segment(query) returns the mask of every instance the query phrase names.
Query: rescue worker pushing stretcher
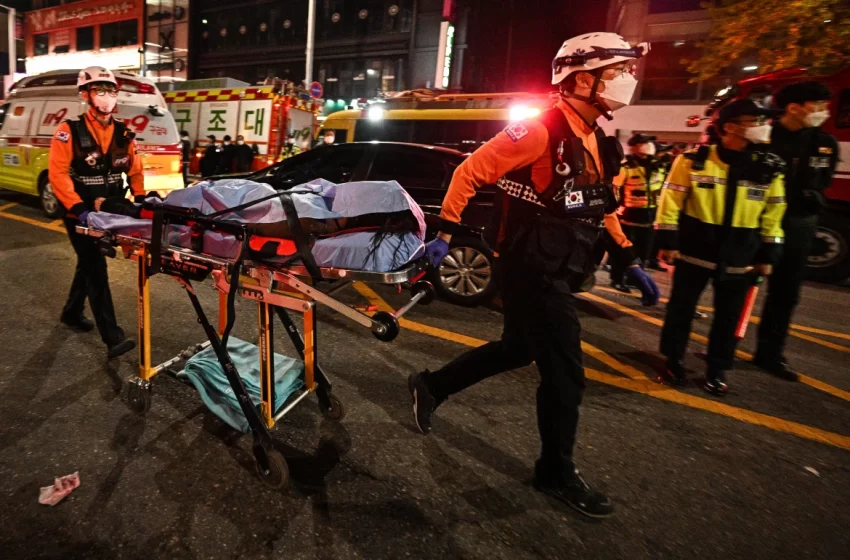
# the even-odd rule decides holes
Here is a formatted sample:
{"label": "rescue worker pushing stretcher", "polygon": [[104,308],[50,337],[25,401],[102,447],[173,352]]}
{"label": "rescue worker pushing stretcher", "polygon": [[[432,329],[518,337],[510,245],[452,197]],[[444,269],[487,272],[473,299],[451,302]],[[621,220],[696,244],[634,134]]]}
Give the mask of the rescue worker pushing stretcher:
{"label": "rescue worker pushing stretcher", "polygon": [[[430,432],[432,412],[449,396],[498,373],[537,363],[541,378],[537,393],[537,416],[543,452],[535,467],[535,487],[591,517],[607,517],[614,509],[607,497],[591,489],[574,467],[573,452],[580,405],[585,384],[578,316],[574,294],[594,271],[598,261],[594,250],[604,225],[623,249],[630,252],[630,244],[623,234],[615,213],[617,205],[610,180],[618,174],[623,151],[616,139],[606,137],[594,121],[629,103],[637,83],[630,71],[630,64],[648,52],[649,44],[632,47],[615,33],[592,33],[565,41],[553,62],[553,82],[562,93],[556,106],[534,120],[513,124],[477,150],[456,171],[442,205],[440,234],[425,248],[432,265],[436,267],[449,251],[449,242],[467,203],[481,185],[496,184],[503,190],[498,209],[500,223],[497,247],[504,312],[503,338],[466,353],[436,372],[413,373],[409,378],[416,422],[422,433]],[[637,266],[632,266],[633,281],[642,288],[646,305],[656,304],[659,292],[653,281]]]}
{"label": "rescue worker pushing stretcher", "polygon": [[108,357],[113,358],[132,350],[135,345],[118,326],[109,287],[106,261],[93,239],[75,232],[76,225],[86,225],[88,213],[99,210],[106,199],[124,199],[124,173],[136,198],[144,198],[144,180],[141,160],[136,156],[134,136],[123,123],[115,121],[112,116],[119,92],[117,82],[111,71],[101,67],[89,67],[80,72],[77,83],[81,98],[88,103],[88,111],[77,119],[66,120],[58,126],[51,143],[48,176],[51,186],[66,210],[64,224],[77,257],[77,264],[69,295],[61,316],[61,321],[72,328],[86,332],[92,330],[95,325],[83,316],[85,300],[89,299],[96,325],[108,350]]}
{"label": "rescue worker pushing stretcher", "polygon": [[656,225],[661,253],[665,261],[675,265],[672,292],[667,307],[660,348],[668,360],[661,379],[671,384],[681,385],[686,382],[683,361],[698,300],[709,280],[713,281],[715,314],[709,337],[706,378],[703,386],[708,392],[722,396],[728,391],[726,372],[732,368],[736,343],[735,328],[745,302],[747,292],[757,276],[768,276],[780,255],[783,241],[782,221],[786,206],[782,159],[757,145],[769,141],[771,128],[766,119],[769,111],[758,107],[752,100],[737,100],[721,109],[714,125],[719,135],[719,141],[678,156],[665,182],[660,201]]}

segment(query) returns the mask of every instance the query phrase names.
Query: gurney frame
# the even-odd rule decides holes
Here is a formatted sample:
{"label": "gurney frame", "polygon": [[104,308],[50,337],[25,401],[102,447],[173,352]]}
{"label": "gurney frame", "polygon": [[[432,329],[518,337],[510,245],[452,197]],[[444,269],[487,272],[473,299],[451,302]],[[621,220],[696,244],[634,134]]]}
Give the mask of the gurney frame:
{"label": "gurney frame", "polygon": [[[421,262],[411,264],[399,271],[380,273],[333,268],[320,268],[321,280],[329,283],[328,290],[319,290],[308,278],[315,277],[315,271],[303,265],[293,264],[280,267],[246,261],[238,265],[229,260],[130,236],[110,233],[79,226],[76,232],[95,238],[102,252],[114,258],[116,245],[122,249],[124,256],[137,263],[139,375],[128,381],[128,403],[138,414],[145,414],[151,406],[152,379],[211,345],[253,434],[252,448],[259,477],[268,487],[281,488],[288,483],[288,469],[285,459],[273,446],[269,430],[312,392],[316,393],[320,411],[327,419],[337,422],[343,419],[345,411],[341,401],[333,394],[330,380],[318,363],[316,307],[320,303],[370,329],[378,340],[391,341],[400,333],[398,319],[418,303],[428,305],[434,298],[434,287],[424,277],[426,270]],[[178,355],[153,366],[151,354],[150,276],[163,273],[176,279],[185,290],[208,340],[187,348]],[[226,349],[227,337],[235,319],[233,301],[237,296],[258,302],[258,337],[261,397],[259,407],[255,407]],[[289,398],[279,411],[275,411],[274,360],[274,314],[278,317],[304,363],[304,389]],[[332,297],[333,293],[354,281],[408,286],[413,294],[410,301],[394,313],[382,311],[369,315]],[[218,292],[218,329],[210,322],[195,292],[192,281],[202,281],[211,277]],[[303,315],[303,338],[290,315],[290,310]]]}

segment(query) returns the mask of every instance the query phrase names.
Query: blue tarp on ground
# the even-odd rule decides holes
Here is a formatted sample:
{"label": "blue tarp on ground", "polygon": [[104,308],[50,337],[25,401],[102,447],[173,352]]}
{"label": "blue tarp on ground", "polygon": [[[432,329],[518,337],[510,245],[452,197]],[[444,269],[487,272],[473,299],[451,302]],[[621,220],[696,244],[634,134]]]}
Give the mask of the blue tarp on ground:
{"label": "blue tarp on ground", "polygon": [[[199,392],[204,403],[213,413],[235,429],[248,433],[250,428],[221,365],[217,359],[211,346],[187,360],[184,369],[177,375],[187,377]],[[227,347],[229,354],[240,376],[253,403],[258,406],[261,400],[260,383],[260,367],[259,348],[255,345],[230,336]],[[304,365],[302,361],[274,353],[275,413],[279,410],[293,393],[304,387]]]}

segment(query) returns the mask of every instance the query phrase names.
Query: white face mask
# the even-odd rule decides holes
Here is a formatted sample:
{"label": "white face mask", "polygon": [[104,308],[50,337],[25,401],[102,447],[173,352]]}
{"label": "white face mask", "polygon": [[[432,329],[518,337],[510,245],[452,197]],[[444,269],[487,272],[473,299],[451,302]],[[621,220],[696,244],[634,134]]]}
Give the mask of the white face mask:
{"label": "white face mask", "polygon": [[768,143],[771,137],[772,127],[770,124],[765,124],[758,126],[745,128],[744,137],[751,142],[759,144]]}
{"label": "white face mask", "polygon": [[638,82],[631,74],[626,73],[617,78],[610,80],[602,80],[605,90],[597,94],[601,98],[605,100],[605,104],[613,111],[630,104]]}
{"label": "white face mask", "polygon": [[240,140],[238,140],[237,143],[239,145],[243,145],[244,143],[244,141]]}
{"label": "white face mask", "polygon": [[115,108],[118,99],[107,95],[101,96],[93,95],[91,97],[93,106],[102,114],[111,114]]}
{"label": "white face mask", "polygon": [[818,127],[822,125],[830,116],[829,110],[820,111],[809,113],[806,116],[803,120],[804,126],[809,127]]}
{"label": "white face mask", "polygon": [[648,143],[642,144],[637,147],[637,153],[644,155],[650,156],[654,156],[656,153],[656,147],[654,143],[650,142]]}

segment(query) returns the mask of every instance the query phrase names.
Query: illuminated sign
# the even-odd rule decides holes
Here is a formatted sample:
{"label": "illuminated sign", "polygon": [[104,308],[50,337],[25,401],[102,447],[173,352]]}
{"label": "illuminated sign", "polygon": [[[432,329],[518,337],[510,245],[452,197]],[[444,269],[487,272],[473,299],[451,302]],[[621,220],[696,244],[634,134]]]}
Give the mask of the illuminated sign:
{"label": "illuminated sign", "polygon": [[455,29],[453,25],[444,20],[441,24],[439,48],[438,52],[435,82],[436,87],[448,88],[449,84]]}
{"label": "illuminated sign", "polygon": [[80,24],[93,25],[141,16],[143,2],[136,0],[88,0],[90,1],[33,11],[27,13],[27,23],[31,33],[40,33],[57,29],[72,27]]}

